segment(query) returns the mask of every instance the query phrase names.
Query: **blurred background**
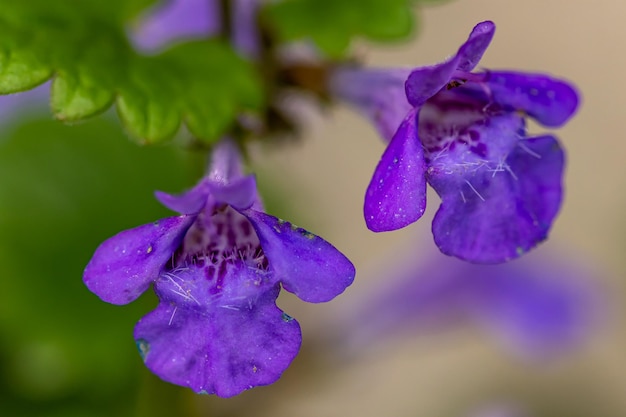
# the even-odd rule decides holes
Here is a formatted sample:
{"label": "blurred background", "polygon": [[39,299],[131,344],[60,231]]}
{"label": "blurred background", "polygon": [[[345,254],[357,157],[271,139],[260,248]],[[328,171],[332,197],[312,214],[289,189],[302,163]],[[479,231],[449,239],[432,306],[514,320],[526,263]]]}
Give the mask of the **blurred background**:
{"label": "blurred background", "polygon": [[[476,23],[489,18],[497,24],[497,34],[479,66],[551,73],[575,82],[584,98],[577,117],[556,133],[567,150],[566,198],[549,240],[536,250],[541,262],[562,264],[570,271],[555,274],[580,284],[589,297],[580,306],[585,317],[582,336],[550,357],[528,357],[510,348],[464,309],[459,325],[441,327],[407,325],[393,335],[382,332],[354,347],[350,330],[372,298],[392,288],[407,264],[426,265],[436,259],[429,222],[439,203],[436,194],[429,194],[428,212],[418,223],[397,232],[375,234],[367,230],[361,215],[364,191],[385,146],[369,123],[347,107],[306,110],[304,140],[285,147],[258,146],[252,154],[253,166],[266,193],[270,212],[326,237],[357,265],[357,281],[346,293],[327,305],[306,304],[283,292],[278,305],[301,323],[304,338],[302,352],[278,382],[229,399],[201,396],[159,380],[145,369],[132,341],[132,327],[157,301],[148,294],[129,306],[115,307],[101,302],[82,285],[82,270],[99,242],[117,232],[168,215],[152,197],[152,190],[179,191],[194,183],[200,165],[193,157],[164,146],[142,149],[128,141],[111,114],[71,127],[51,120],[45,108],[0,121],[0,260],[3,266],[0,295],[0,416],[190,415],[195,416],[458,416],[622,417],[626,415],[626,314],[622,306],[626,300],[626,195],[624,169],[626,145],[622,140],[626,57],[620,53],[626,44],[626,4],[621,0],[526,0],[518,3],[499,0],[457,0],[420,9],[420,29],[412,43],[381,48],[367,44],[356,45],[357,56],[372,66],[417,66],[441,61],[456,51]],[[432,301],[440,307],[454,302],[442,296]],[[373,321],[363,313],[362,327]],[[489,297],[475,303],[490,303]]]}

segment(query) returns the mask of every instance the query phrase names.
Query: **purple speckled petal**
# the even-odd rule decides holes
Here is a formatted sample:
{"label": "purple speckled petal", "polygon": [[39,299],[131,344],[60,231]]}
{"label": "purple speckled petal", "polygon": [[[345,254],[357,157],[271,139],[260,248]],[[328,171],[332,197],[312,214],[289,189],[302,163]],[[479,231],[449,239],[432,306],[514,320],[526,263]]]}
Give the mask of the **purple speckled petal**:
{"label": "purple speckled petal", "polygon": [[276,277],[287,291],[292,292],[304,301],[316,303],[329,301],[344,291],[353,281],[355,274],[355,269],[351,262],[339,251],[333,246],[321,238],[303,229],[265,213],[253,210],[247,210],[240,212],[249,219],[256,231],[269,264],[270,270],[274,271]]}
{"label": "purple speckled petal", "polygon": [[140,50],[151,51],[158,49],[175,40],[189,38],[206,38],[217,32],[220,28],[219,13],[219,5],[217,0],[171,0],[161,2],[155,7],[149,10],[137,23],[131,32],[131,39]]}
{"label": "purple speckled petal", "polygon": [[429,176],[429,182],[441,197],[442,202],[432,224],[435,241],[442,252],[468,261],[482,263],[496,263],[506,261],[522,255],[545,239],[561,204],[564,155],[556,139],[550,135],[537,138],[521,140],[504,161],[495,166],[486,165],[462,171],[442,172]]}
{"label": "purple speckled petal", "polygon": [[104,301],[114,304],[126,304],[136,299],[148,288],[151,282],[157,279],[164,266],[179,246],[185,234],[195,219],[195,216],[180,216],[162,219],[153,223],[124,231],[103,242],[97,249],[85,269],[83,278],[87,287]]}
{"label": "purple speckled petal", "polygon": [[412,107],[407,100],[404,89],[404,84],[411,70],[407,69],[364,69],[352,67],[338,67],[331,72],[329,78],[329,90],[337,97],[353,105],[361,112],[372,121],[385,141],[390,141],[400,124]]}
{"label": "purple speckled petal", "polygon": [[572,85],[565,81],[556,79],[540,74],[528,74],[522,73],[489,71],[487,81],[488,100],[513,111],[521,110],[528,114],[544,126],[553,127],[559,127],[568,121],[577,109],[579,101],[578,94]]}
{"label": "purple speckled petal", "polygon": [[422,145],[418,137],[417,126],[417,109],[409,112],[386,149],[379,162],[366,192],[364,207],[364,214],[367,227],[371,230],[377,232],[395,230],[406,226],[416,221],[423,215],[426,205],[426,182],[424,174],[426,170]]}
{"label": "purple speckled petal", "polygon": [[490,21],[485,21],[476,25],[473,29],[468,39],[459,49],[457,53],[458,64],[457,69],[463,71],[469,71],[473,70],[481,59],[484,53],[488,47],[495,33],[495,24]]}
{"label": "purple speckled petal", "polygon": [[301,345],[301,331],[298,323],[275,306],[280,286],[276,285],[258,296],[253,303],[234,307],[216,304],[193,307],[178,307],[168,302],[161,302],[156,309],[141,319],[135,327],[134,336],[146,365],[151,371],[166,381],[191,388],[198,393],[215,394],[221,397],[231,397],[255,386],[271,384],[277,380],[295,357]]}

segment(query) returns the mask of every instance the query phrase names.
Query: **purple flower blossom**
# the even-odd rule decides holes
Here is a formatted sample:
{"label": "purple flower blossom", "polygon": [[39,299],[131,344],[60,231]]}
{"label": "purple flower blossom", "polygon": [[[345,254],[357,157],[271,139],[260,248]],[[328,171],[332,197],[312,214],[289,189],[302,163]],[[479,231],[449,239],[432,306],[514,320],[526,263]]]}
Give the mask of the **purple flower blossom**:
{"label": "purple flower blossom", "polygon": [[356,271],[350,261],[329,243],[307,231],[263,212],[254,177],[242,175],[238,151],[230,141],[224,141],[215,149],[210,173],[190,191],[178,196],[158,192],[157,197],[167,207],[182,214],[122,232],[102,243],[85,269],[84,281],[88,288],[106,302],[124,305],[136,299],[152,284],[159,299],[159,306],[136,324],[134,335],[147,367],[164,380],[190,388],[197,392],[229,397],[255,386],[269,384],[277,380],[298,352],[301,341],[300,325],[275,305],[281,286],[305,301],[317,303],[331,300],[352,283]]}
{"label": "purple flower blossom", "polygon": [[526,116],[547,127],[560,127],[573,115],[578,105],[578,95],[569,83],[540,74],[494,71],[470,72],[475,68],[493,37],[495,25],[487,20],[477,25],[455,56],[440,64],[408,70],[372,70],[340,67],[331,77],[330,87],[335,95],[353,104],[372,119],[388,145],[375,171],[366,193],[364,211],[367,227],[376,232],[399,229],[418,220],[424,213],[426,205],[426,183],[430,184],[443,200],[433,222],[434,240],[443,253],[478,263],[497,263],[520,256],[545,239],[561,204],[564,154],[556,138],[551,135],[528,137],[526,131]]}
{"label": "purple flower blossom", "polygon": [[134,43],[140,50],[153,51],[161,48],[170,42],[183,39],[205,38],[214,34],[220,30],[220,9],[218,0],[173,0],[169,1],[163,1],[143,14],[130,32],[130,36]]}
{"label": "purple flower blossom", "polygon": [[523,359],[532,360],[550,359],[580,344],[588,337],[593,326],[599,319],[599,293],[588,270],[540,253],[533,253],[523,258],[499,265],[476,265],[438,254],[433,254],[426,263],[418,263],[412,258],[386,282],[385,289],[376,289],[374,293],[356,306],[349,306],[346,321],[340,328],[348,349],[354,351],[401,334],[443,330],[462,324],[477,324],[487,330],[509,351]]}
{"label": "purple flower blossom", "polygon": [[258,59],[260,56],[261,42],[259,28],[257,21],[258,7],[259,7],[258,0],[233,0],[232,5],[233,10],[232,21],[232,30],[231,37],[234,48],[239,51],[242,55],[251,59]]}
{"label": "purple flower blossom", "polygon": [[50,82],[47,82],[30,90],[14,94],[4,95],[0,95],[0,124],[7,122],[20,113],[28,111],[37,111],[45,109],[49,100],[50,92]]}

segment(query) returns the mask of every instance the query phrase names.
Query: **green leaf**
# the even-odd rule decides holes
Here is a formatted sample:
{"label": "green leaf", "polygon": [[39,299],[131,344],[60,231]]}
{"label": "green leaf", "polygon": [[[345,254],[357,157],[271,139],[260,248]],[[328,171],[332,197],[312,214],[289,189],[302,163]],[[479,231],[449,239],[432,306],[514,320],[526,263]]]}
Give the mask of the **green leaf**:
{"label": "green leaf", "polygon": [[230,46],[218,39],[179,44],[157,55],[146,57],[133,50],[125,34],[125,26],[144,7],[155,1],[151,0],[74,0],[70,2],[42,0],[15,1],[0,0],[0,94],[7,94],[30,89],[53,77],[51,92],[51,109],[58,119],[69,122],[81,120],[107,110],[113,103],[117,104],[118,113],[129,131],[142,142],[160,142],[172,137],[182,123],[186,123],[191,132],[200,140],[210,144],[218,139],[234,121],[238,112],[245,110],[258,110],[263,102],[261,84],[251,64],[237,55]]}
{"label": "green leaf", "polygon": [[[155,188],[177,193],[193,183],[189,157],[173,146],[142,148],[130,142],[110,118],[103,117],[70,127],[50,120],[34,121],[0,132],[0,262],[2,266],[2,288],[0,298],[0,415],[114,416],[135,414],[140,375],[147,374],[135,346],[131,331],[137,320],[154,308],[156,301],[149,292],[130,305],[118,307],[107,304],[88,291],[82,281],[82,271],[96,248],[103,240],[123,230],[175,214],[160,205],[153,196]],[[167,402],[172,396],[162,395],[157,401]],[[84,409],[85,413],[77,414],[71,410]]]}
{"label": "green leaf", "polygon": [[415,1],[407,0],[289,0],[281,2],[269,4],[264,11],[266,17],[284,40],[311,39],[321,51],[332,57],[340,57],[344,55],[352,39],[358,36],[375,41],[390,41],[404,39],[410,35],[415,25],[412,6]]}

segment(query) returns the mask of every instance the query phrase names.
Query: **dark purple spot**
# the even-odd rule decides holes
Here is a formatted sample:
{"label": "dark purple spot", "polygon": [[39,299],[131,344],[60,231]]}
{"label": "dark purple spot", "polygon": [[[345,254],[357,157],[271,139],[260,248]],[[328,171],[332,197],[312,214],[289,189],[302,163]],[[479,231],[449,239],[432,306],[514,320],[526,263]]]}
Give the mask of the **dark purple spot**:
{"label": "dark purple spot", "polygon": [[469,137],[471,141],[478,142],[480,139],[480,133],[474,130],[469,130],[468,133]]}
{"label": "dark purple spot", "polygon": [[442,150],[442,147],[440,146],[430,146],[432,147],[428,147],[427,150],[432,153],[433,152],[437,152]]}
{"label": "dark purple spot", "polygon": [[229,227],[227,233],[227,241],[229,246],[236,246],[237,241],[236,239],[237,237],[235,232],[232,227]]}
{"label": "dark purple spot", "polygon": [[474,146],[470,147],[470,151],[479,156],[483,158],[487,158],[487,148],[485,144],[483,143],[479,143]]}
{"label": "dark purple spot", "polygon": [[243,235],[247,237],[248,236],[250,236],[251,232],[251,226],[248,220],[245,219],[241,221],[240,225]]}
{"label": "dark purple spot", "polygon": [[226,275],[227,263],[223,261],[219,264],[217,278],[217,284],[220,286],[223,281]]}
{"label": "dark purple spot", "polygon": [[214,266],[210,265],[206,268],[205,269],[205,277],[208,279],[206,280],[211,280],[214,278],[216,269]]}

